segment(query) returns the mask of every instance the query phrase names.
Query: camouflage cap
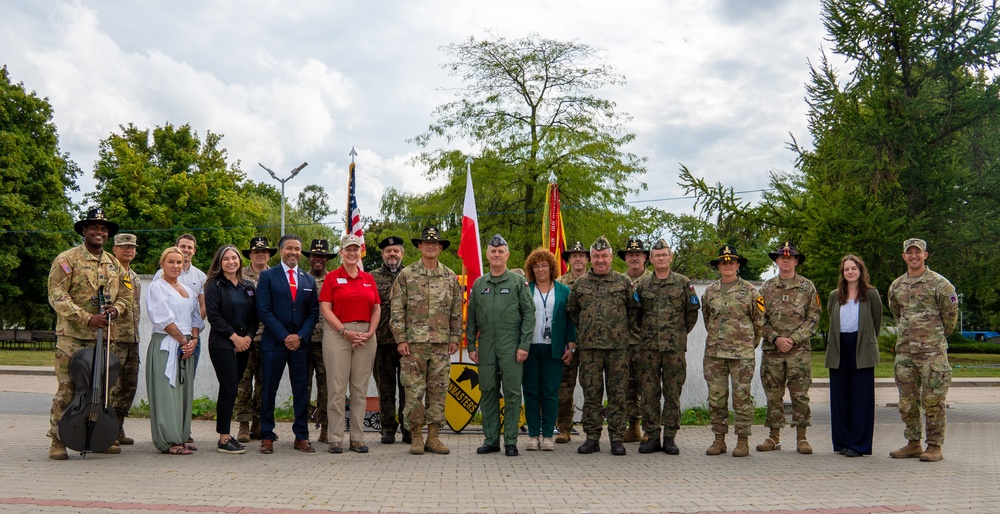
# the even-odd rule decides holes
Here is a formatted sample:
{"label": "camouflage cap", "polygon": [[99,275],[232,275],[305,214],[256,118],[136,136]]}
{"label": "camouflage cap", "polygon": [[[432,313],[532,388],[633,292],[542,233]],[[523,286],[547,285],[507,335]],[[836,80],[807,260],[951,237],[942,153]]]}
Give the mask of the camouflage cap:
{"label": "camouflage cap", "polygon": [[404,246],[404,241],[401,237],[395,236],[388,236],[378,243],[378,249],[384,249],[389,246]]}
{"label": "camouflage cap", "polygon": [[568,262],[569,257],[573,254],[578,253],[585,255],[589,259],[589,250],[585,247],[581,241],[576,241],[572,246],[562,252],[561,253],[561,259]]}
{"label": "camouflage cap", "polygon": [[324,239],[313,239],[308,251],[302,249],[301,254],[307,257],[315,256],[320,257],[326,257],[331,258],[336,256],[337,252],[330,252],[328,240]]}
{"label": "camouflage cap", "polygon": [[249,249],[241,250],[242,255],[246,258],[250,259],[250,255],[253,251],[262,250],[267,251],[272,258],[277,253],[277,249],[270,247],[267,238],[263,236],[258,236],[251,239],[249,243]]}
{"label": "camouflage cap", "polygon": [[910,248],[915,246],[922,251],[927,252],[927,244],[924,240],[916,238],[910,238],[904,241],[904,252]]}
{"label": "camouflage cap", "polygon": [[796,246],[788,241],[785,241],[774,251],[767,254],[774,261],[781,256],[792,256],[796,257],[798,264],[802,264],[807,259],[804,255],[798,252]]}
{"label": "camouflage cap", "polygon": [[666,249],[670,250],[669,244],[663,238],[659,238],[651,247],[650,250],[659,250]]}
{"label": "camouflage cap", "polygon": [[507,241],[499,234],[495,234],[488,243],[488,246],[495,247],[508,246]]}
{"label": "camouflage cap", "polygon": [[644,254],[648,258],[648,251],[645,247],[643,241],[637,237],[633,236],[628,240],[624,249],[617,252],[617,254],[621,259],[625,260],[627,253],[632,252],[639,252]]}
{"label": "camouflage cap", "polygon": [[609,241],[606,237],[602,235],[597,238],[591,246],[590,249],[593,251],[611,250],[612,247]]}
{"label": "camouflage cap", "polygon": [[83,235],[83,229],[91,224],[100,223],[105,225],[108,229],[109,237],[113,237],[119,230],[119,225],[107,219],[102,209],[98,207],[99,208],[93,208],[88,211],[85,217],[75,223],[74,228],[78,234]]}
{"label": "camouflage cap", "polygon": [[137,238],[134,234],[124,233],[119,233],[114,236],[114,246],[129,246],[138,247],[137,242]]}

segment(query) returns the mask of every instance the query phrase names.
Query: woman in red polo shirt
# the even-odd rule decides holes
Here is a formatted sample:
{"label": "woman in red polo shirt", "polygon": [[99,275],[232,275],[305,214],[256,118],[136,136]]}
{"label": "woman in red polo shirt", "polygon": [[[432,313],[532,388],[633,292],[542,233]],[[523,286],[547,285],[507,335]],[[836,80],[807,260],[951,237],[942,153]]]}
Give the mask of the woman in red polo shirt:
{"label": "woman in red polo shirt", "polygon": [[350,450],[366,454],[369,448],[364,444],[362,424],[367,400],[367,392],[377,348],[375,332],[380,316],[380,297],[373,276],[359,268],[362,240],[353,234],[347,234],[341,240],[340,258],[343,264],[326,276],[320,295],[320,311],[326,322],[323,328],[323,358],[327,373],[328,399],[327,409],[330,422],[329,453],[343,453],[342,443],[345,425],[335,421],[345,417],[345,397],[349,385],[353,407],[350,412]]}

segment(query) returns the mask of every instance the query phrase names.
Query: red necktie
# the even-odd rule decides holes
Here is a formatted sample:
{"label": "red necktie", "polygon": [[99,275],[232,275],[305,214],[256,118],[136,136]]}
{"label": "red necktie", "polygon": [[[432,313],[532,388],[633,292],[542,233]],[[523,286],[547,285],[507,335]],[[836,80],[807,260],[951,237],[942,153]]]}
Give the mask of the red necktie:
{"label": "red necktie", "polygon": [[295,269],[289,269],[288,271],[290,288],[291,296],[294,301],[296,297],[297,288],[295,278]]}

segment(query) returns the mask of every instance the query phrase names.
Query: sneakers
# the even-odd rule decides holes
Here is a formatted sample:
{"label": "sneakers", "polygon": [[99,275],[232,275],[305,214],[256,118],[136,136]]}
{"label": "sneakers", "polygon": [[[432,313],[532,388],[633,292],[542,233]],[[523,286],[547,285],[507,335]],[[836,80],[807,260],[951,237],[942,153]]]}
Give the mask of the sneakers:
{"label": "sneakers", "polygon": [[540,450],[545,451],[554,451],[555,447],[555,443],[552,437],[546,437],[542,439],[540,445]]}
{"label": "sneakers", "polygon": [[364,442],[360,441],[351,441],[350,444],[350,450],[359,453],[368,453],[369,449]]}
{"label": "sneakers", "polygon": [[526,444],[526,450],[531,451],[538,451],[540,448],[540,441],[539,437],[535,436],[536,437],[529,437]]}
{"label": "sneakers", "polygon": [[239,443],[236,438],[231,437],[224,442],[219,442],[217,446],[217,450],[219,453],[240,454],[247,452],[246,447]]}

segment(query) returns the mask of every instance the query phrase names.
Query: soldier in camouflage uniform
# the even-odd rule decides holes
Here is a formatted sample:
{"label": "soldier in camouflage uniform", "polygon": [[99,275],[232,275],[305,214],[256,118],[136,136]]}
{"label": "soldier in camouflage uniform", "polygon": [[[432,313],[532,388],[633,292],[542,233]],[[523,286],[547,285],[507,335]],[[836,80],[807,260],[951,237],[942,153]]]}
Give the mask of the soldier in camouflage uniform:
{"label": "soldier in camouflage uniform", "polygon": [[[574,350],[570,361],[564,366],[559,395],[559,400],[556,425],[559,432],[554,439],[556,443],[570,443],[572,429],[574,421],[574,396],[577,384],[579,364],[579,353]],[[571,247],[562,253],[561,258],[569,264],[570,268],[568,272],[560,276],[557,281],[568,287],[572,287],[576,280],[586,274],[589,261],[589,251],[580,241],[576,241]]]}
{"label": "soldier in camouflage uniform", "polygon": [[[699,307],[699,299],[688,277],[671,271],[673,255],[666,241],[660,238],[651,248],[649,257],[655,271],[640,281],[636,287],[639,304],[638,324],[641,330],[640,355],[640,378],[643,388],[643,428],[647,439],[639,447],[639,453],[652,453],[661,450],[672,455],[680,454],[674,440],[680,425],[680,396],[686,377],[686,360],[687,336],[697,323]],[[661,428],[663,426],[663,444],[659,443]],[[661,408],[661,392],[663,399]]]}
{"label": "soldier in camouflage uniform", "polygon": [[815,287],[812,282],[796,272],[796,266],[805,261],[805,256],[799,253],[794,245],[786,241],[774,252],[767,254],[779,267],[779,275],[766,281],[759,291],[765,300],[766,312],[763,328],[763,349],[760,374],[767,397],[767,413],[765,424],[770,430],[770,436],[756,447],[757,451],[780,450],[780,430],[785,424],[783,397],[786,385],[790,395],[793,409],[792,424],[797,430],[797,451],[801,454],[812,454],[812,449],[806,438],[807,427],[811,425],[811,417],[808,392],[811,384],[811,338],[815,332],[819,321],[821,304]]}
{"label": "soldier in camouflage uniform", "polygon": [[119,378],[111,390],[112,406],[119,420],[119,430],[118,441],[119,445],[132,445],[135,441],[125,434],[123,424],[130,410],[136,394],[139,369],[139,326],[141,283],[138,275],[129,267],[137,252],[137,239],[135,235],[120,233],[114,236],[113,252],[122,268],[120,290],[127,304],[127,315],[118,318],[112,326],[112,348],[119,360],[121,367]]}
{"label": "soldier in camouflage uniform", "polygon": [[[450,241],[441,239],[439,229],[429,227],[424,229],[420,238],[411,240],[421,253],[421,259],[400,272],[392,287],[391,298],[390,327],[401,355],[401,380],[406,390],[405,412],[412,438],[410,454],[422,454],[426,451],[446,455],[450,450],[439,438],[439,430],[445,424],[444,408],[450,376],[450,355],[458,351],[462,336],[462,309],[463,291],[454,272],[438,261],[439,254],[450,245]],[[429,429],[426,445],[422,437],[422,428],[425,423]]]}
{"label": "soldier in camouflage uniform", "polygon": [[583,424],[587,439],[578,449],[578,453],[589,454],[600,451],[600,440],[604,420],[601,412],[605,390],[608,398],[608,424],[612,455],[626,455],[623,442],[626,425],[624,408],[628,361],[628,345],[629,327],[634,322],[638,307],[631,284],[626,276],[611,269],[612,249],[607,239],[602,235],[592,245],[590,250],[591,270],[573,284],[567,305],[567,314],[578,329],[577,349],[580,354],[580,380],[584,393]]}
{"label": "soldier in camouflage uniform", "polygon": [[[952,375],[947,353],[947,336],[955,329],[958,319],[958,300],[954,286],[944,277],[926,267],[927,247],[925,240],[912,238],[905,240],[903,258],[907,264],[907,273],[896,279],[889,288],[889,308],[898,323],[894,374],[899,394],[899,410],[905,426],[904,436],[909,440],[907,445],[889,454],[894,458],[919,457],[921,461],[933,462],[941,460],[946,428],[946,398]],[[921,409],[925,410],[926,440],[926,452],[921,446]]]}
{"label": "soldier in camouflage uniform", "polygon": [[[74,225],[76,232],[84,237],[83,244],[66,251],[57,256],[50,269],[48,281],[48,296],[50,304],[57,314],[55,363],[54,367],[58,384],[51,408],[49,436],[52,440],[48,455],[51,460],[64,460],[68,458],[66,448],[59,439],[58,426],[65,408],[72,400],[76,388],[69,370],[71,357],[80,349],[95,346],[99,327],[109,329],[109,320],[128,315],[127,307],[130,294],[120,294],[122,269],[114,256],[103,250],[103,244],[118,231],[118,225],[108,220],[100,208],[90,210],[85,217]],[[102,286],[107,304],[98,306],[98,291]],[[117,443],[103,453],[121,453]]]}
{"label": "soldier in camouflage uniform", "polygon": [[[247,366],[239,384],[236,403],[234,409],[233,419],[240,423],[237,440],[242,443],[248,442],[252,439],[260,439],[260,408],[262,397],[262,370],[260,366],[260,343],[264,328],[262,323],[252,341],[248,356]],[[267,237],[260,236],[250,239],[249,249],[240,251],[244,257],[251,260],[251,265],[242,267],[242,277],[252,282],[256,288],[260,272],[267,268],[267,261],[277,253],[277,249],[269,247]]]}
{"label": "soldier in camouflage uniform", "polygon": [[[312,387],[314,375],[317,391],[316,407],[314,413],[314,422],[319,425],[321,431],[316,441],[328,443],[327,394],[327,388],[326,371],[322,354],[323,327],[326,323],[324,316],[320,315],[310,339],[311,343],[310,348],[311,355],[307,365],[308,398],[312,398]],[[329,242],[325,239],[313,239],[309,251],[303,250],[302,255],[306,256],[310,264],[309,272],[316,281],[316,290],[321,292],[324,280],[328,272],[327,265],[330,259],[337,256],[336,252],[329,252]]]}
{"label": "soldier in camouflage uniform", "polygon": [[718,258],[709,262],[720,271],[721,278],[708,287],[701,300],[703,316],[707,333],[703,369],[708,388],[710,417],[715,440],[706,451],[706,455],[718,455],[726,452],[725,436],[728,431],[728,401],[730,382],[732,386],[732,401],[735,414],[735,430],[739,441],[733,452],[733,457],[746,457],[749,453],[748,439],[750,435],[754,407],[750,391],[755,365],[755,349],[760,343],[765,312],[764,299],[753,285],[738,276],[739,267],[748,263],[731,245],[720,248]]}
{"label": "soldier in camouflage uniform", "polygon": [[[641,338],[640,328],[638,324],[630,326],[628,352],[628,378],[626,387],[625,410],[629,425],[624,437],[624,442],[637,442],[641,440],[645,441],[640,429],[642,410],[642,389],[640,379],[641,370],[640,353],[639,347]],[[642,241],[636,237],[631,237],[626,244],[626,248],[617,252],[618,256],[627,263],[628,268],[625,274],[631,283],[633,294],[639,281],[650,276],[651,272],[646,267],[649,255]]]}
{"label": "soldier in camouflage uniform", "polygon": [[402,267],[402,261],[404,253],[404,241],[401,237],[388,236],[377,245],[381,249],[383,265],[371,273],[376,282],[381,302],[381,315],[376,331],[377,348],[374,369],[374,376],[379,395],[381,444],[394,444],[397,429],[400,429],[403,443],[411,443],[410,433],[404,423],[400,423],[405,405],[405,390],[400,379],[400,364],[401,356],[396,347],[396,343],[390,328],[391,296],[391,288]]}

